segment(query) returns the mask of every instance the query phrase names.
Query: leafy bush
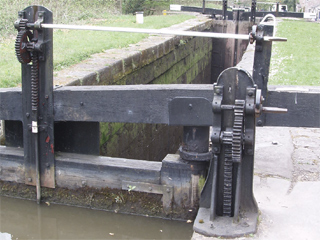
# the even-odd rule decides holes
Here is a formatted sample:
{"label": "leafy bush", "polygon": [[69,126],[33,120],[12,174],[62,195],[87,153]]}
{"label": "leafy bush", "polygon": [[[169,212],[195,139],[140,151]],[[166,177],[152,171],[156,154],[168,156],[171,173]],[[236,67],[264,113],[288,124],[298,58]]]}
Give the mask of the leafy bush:
{"label": "leafy bush", "polygon": [[170,1],[166,0],[125,0],[124,4],[123,2],[122,10],[124,14],[134,14],[137,12],[143,11],[145,16],[154,14],[156,12],[160,12],[165,9],[169,9]]}

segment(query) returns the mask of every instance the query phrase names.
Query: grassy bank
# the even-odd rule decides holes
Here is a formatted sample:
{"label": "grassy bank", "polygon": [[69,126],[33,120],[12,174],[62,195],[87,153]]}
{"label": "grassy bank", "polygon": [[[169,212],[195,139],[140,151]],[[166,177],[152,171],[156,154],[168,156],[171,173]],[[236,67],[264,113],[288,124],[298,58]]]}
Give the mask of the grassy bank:
{"label": "grassy bank", "polygon": [[289,40],[286,42],[277,42],[273,44],[270,75],[269,84],[276,85],[307,85],[320,86],[320,80],[320,24],[313,22],[307,22],[304,20],[283,20],[277,24],[277,31],[276,35],[280,37],[285,37]]}
{"label": "grassy bank", "polygon": [[13,25],[14,22],[17,18],[18,11],[20,11],[31,5],[39,5],[44,6],[49,9],[53,12],[54,23],[66,23],[83,22],[91,18],[104,18],[112,14],[116,14],[120,11],[115,1],[105,0],[75,0],[71,1],[57,0],[0,0],[0,39],[9,34],[14,34],[15,32]]}
{"label": "grassy bank", "polygon": [[[89,57],[94,53],[98,53],[111,48],[121,48],[138,42],[149,35],[146,34],[140,34],[120,33],[106,32],[84,31],[54,30],[54,70],[59,70],[81,61]],[[58,19],[55,23],[71,23],[96,25],[118,27],[129,27],[152,28],[158,29],[170,26],[194,17],[188,15],[154,16],[149,16],[144,18],[144,25],[136,24],[136,18],[132,15],[116,15],[104,12],[103,14],[91,15],[97,7],[92,2],[106,2],[104,1],[93,1],[89,2],[95,6],[89,11],[85,12],[87,17],[80,19],[66,15],[64,20],[63,15],[57,14],[53,11],[54,15],[56,14]],[[13,23],[16,19],[17,13],[16,11],[11,18],[10,29],[1,28],[0,35],[1,42],[0,45],[0,87],[13,87],[18,85],[21,80],[20,65],[16,59],[14,51],[14,46],[16,31],[14,30]],[[78,4],[65,6],[70,9],[78,8]],[[47,1],[45,2],[54,4],[60,1]],[[29,5],[24,4],[22,8],[15,7],[15,8],[22,9]],[[75,3],[84,2],[85,1],[74,1]],[[1,9],[1,14],[6,10]],[[8,1],[0,0],[3,3]]]}

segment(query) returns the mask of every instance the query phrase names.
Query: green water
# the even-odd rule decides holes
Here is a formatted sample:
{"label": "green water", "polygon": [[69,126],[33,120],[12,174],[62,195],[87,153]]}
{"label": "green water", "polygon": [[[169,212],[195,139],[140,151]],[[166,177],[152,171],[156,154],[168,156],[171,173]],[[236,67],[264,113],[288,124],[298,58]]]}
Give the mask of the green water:
{"label": "green water", "polygon": [[50,206],[44,203],[38,206],[36,202],[10,198],[0,197],[0,240],[33,239],[191,239],[192,233],[192,224],[188,224],[184,222],[159,219],[100,211],[74,207],[49,204]]}

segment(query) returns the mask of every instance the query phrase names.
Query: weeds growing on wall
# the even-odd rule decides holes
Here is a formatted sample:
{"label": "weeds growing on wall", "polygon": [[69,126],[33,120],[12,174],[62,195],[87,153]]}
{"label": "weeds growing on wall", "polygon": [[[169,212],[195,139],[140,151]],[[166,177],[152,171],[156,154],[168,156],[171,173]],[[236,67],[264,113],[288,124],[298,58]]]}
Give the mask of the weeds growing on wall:
{"label": "weeds growing on wall", "polygon": [[125,14],[134,14],[137,12],[143,11],[145,16],[152,15],[155,13],[158,13],[162,11],[162,10],[169,9],[170,1],[166,0],[124,0],[122,4],[122,12]]}

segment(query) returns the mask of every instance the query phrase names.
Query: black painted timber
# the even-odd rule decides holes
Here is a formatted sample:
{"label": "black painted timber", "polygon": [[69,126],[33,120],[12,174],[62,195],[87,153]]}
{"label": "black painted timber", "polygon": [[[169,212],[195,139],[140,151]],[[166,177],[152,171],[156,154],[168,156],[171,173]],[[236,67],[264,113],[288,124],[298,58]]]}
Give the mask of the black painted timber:
{"label": "black painted timber", "polygon": [[[203,98],[211,102],[213,92],[212,85],[173,85],[136,85],[114,86],[71,87],[66,87],[60,88],[54,91],[54,103],[55,121],[105,122],[155,123],[169,124],[169,104],[174,98],[181,97],[189,97]],[[319,106],[320,98],[320,89],[308,90],[301,92],[279,91],[274,87],[270,86],[267,100],[264,105],[267,106],[288,108],[288,113],[284,114],[266,114],[266,121],[264,126],[312,127],[320,127],[320,110]],[[16,102],[21,105],[21,90],[16,89],[0,89],[0,119],[5,120],[20,119],[22,115],[22,109],[17,107],[10,108],[10,101],[13,107]],[[207,103],[207,107],[203,107],[202,112],[206,111],[205,119],[201,119],[202,124],[198,126],[212,126],[212,118],[211,116],[212,110]],[[187,124],[188,119],[184,115],[183,120],[183,124]],[[189,118],[192,122],[196,119],[196,115]]]}
{"label": "black painted timber", "polygon": [[[183,6],[181,6],[181,11],[194,12],[199,12],[206,14],[215,16],[216,15],[223,15],[223,10],[221,9],[205,8],[203,12],[203,8],[201,7]],[[228,11],[227,10],[226,15],[228,19],[229,20],[233,20],[233,13],[232,11]]]}
{"label": "black painted timber", "polygon": [[3,120],[17,120],[22,121],[22,95],[21,88],[0,88],[0,119]]}
{"label": "black painted timber", "polygon": [[288,112],[285,114],[265,114],[265,126],[276,126],[299,127],[313,127],[320,128],[320,87],[311,89],[304,87],[306,91],[280,91],[275,87],[271,87],[275,89],[268,92],[268,97],[265,105],[274,107],[287,108]]}
{"label": "black painted timber", "polygon": [[[197,12],[206,14],[211,15],[223,15],[223,10],[221,9],[206,8],[200,7],[185,6],[181,6],[181,11],[193,12]],[[255,13],[255,17],[261,17],[261,18],[269,14],[275,15],[277,17],[281,17],[304,18],[303,13],[293,12],[260,12],[256,11]],[[240,20],[249,20],[249,18],[251,18],[252,13],[250,12],[244,12],[241,17],[242,19]],[[227,11],[226,16],[227,14],[228,20],[233,20],[233,12],[231,11]]]}
{"label": "black painted timber", "polygon": [[162,163],[158,162],[139,160],[107,157],[78,154],[64,153],[56,153],[56,177],[57,185],[63,187],[74,188],[84,186],[104,187],[117,188],[121,189],[121,184],[123,180],[138,182],[145,182],[157,184],[160,184],[160,174]]}
{"label": "black painted timber", "polygon": [[[291,18],[289,17],[296,18],[303,18],[303,13],[293,12],[260,12],[256,11],[255,13],[255,17],[263,17],[267,15],[267,14],[271,14],[277,17],[286,17]],[[248,20],[251,16],[251,12],[245,12],[243,15],[244,20]]]}
{"label": "black painted timber", "polygon": [[[193,98],[195,97],[207,99],[208,102],[212,102],[212,93],[213,95],[212,85],[171,84],[169,85],[129,85],[123,86],[65,87],[59,89],[54,92],[54,108],[56,121],[80,121],[103,122],[123,122],[132,123],[169,124],[169,115],[168,104],[175,98],[180,97]],[[209,114],[210,118],[201,121],[200,126],[207,126],[211,125],[212,119],[212,114],[211,105],[208,104],[208,109],[202,108],[203,112],[203,116]],[[194,107],[190,113],[200,114]],[[193,118],[190,118],[190,124],[194,123]],[[183,106],[187,108],[189,105]]]}

